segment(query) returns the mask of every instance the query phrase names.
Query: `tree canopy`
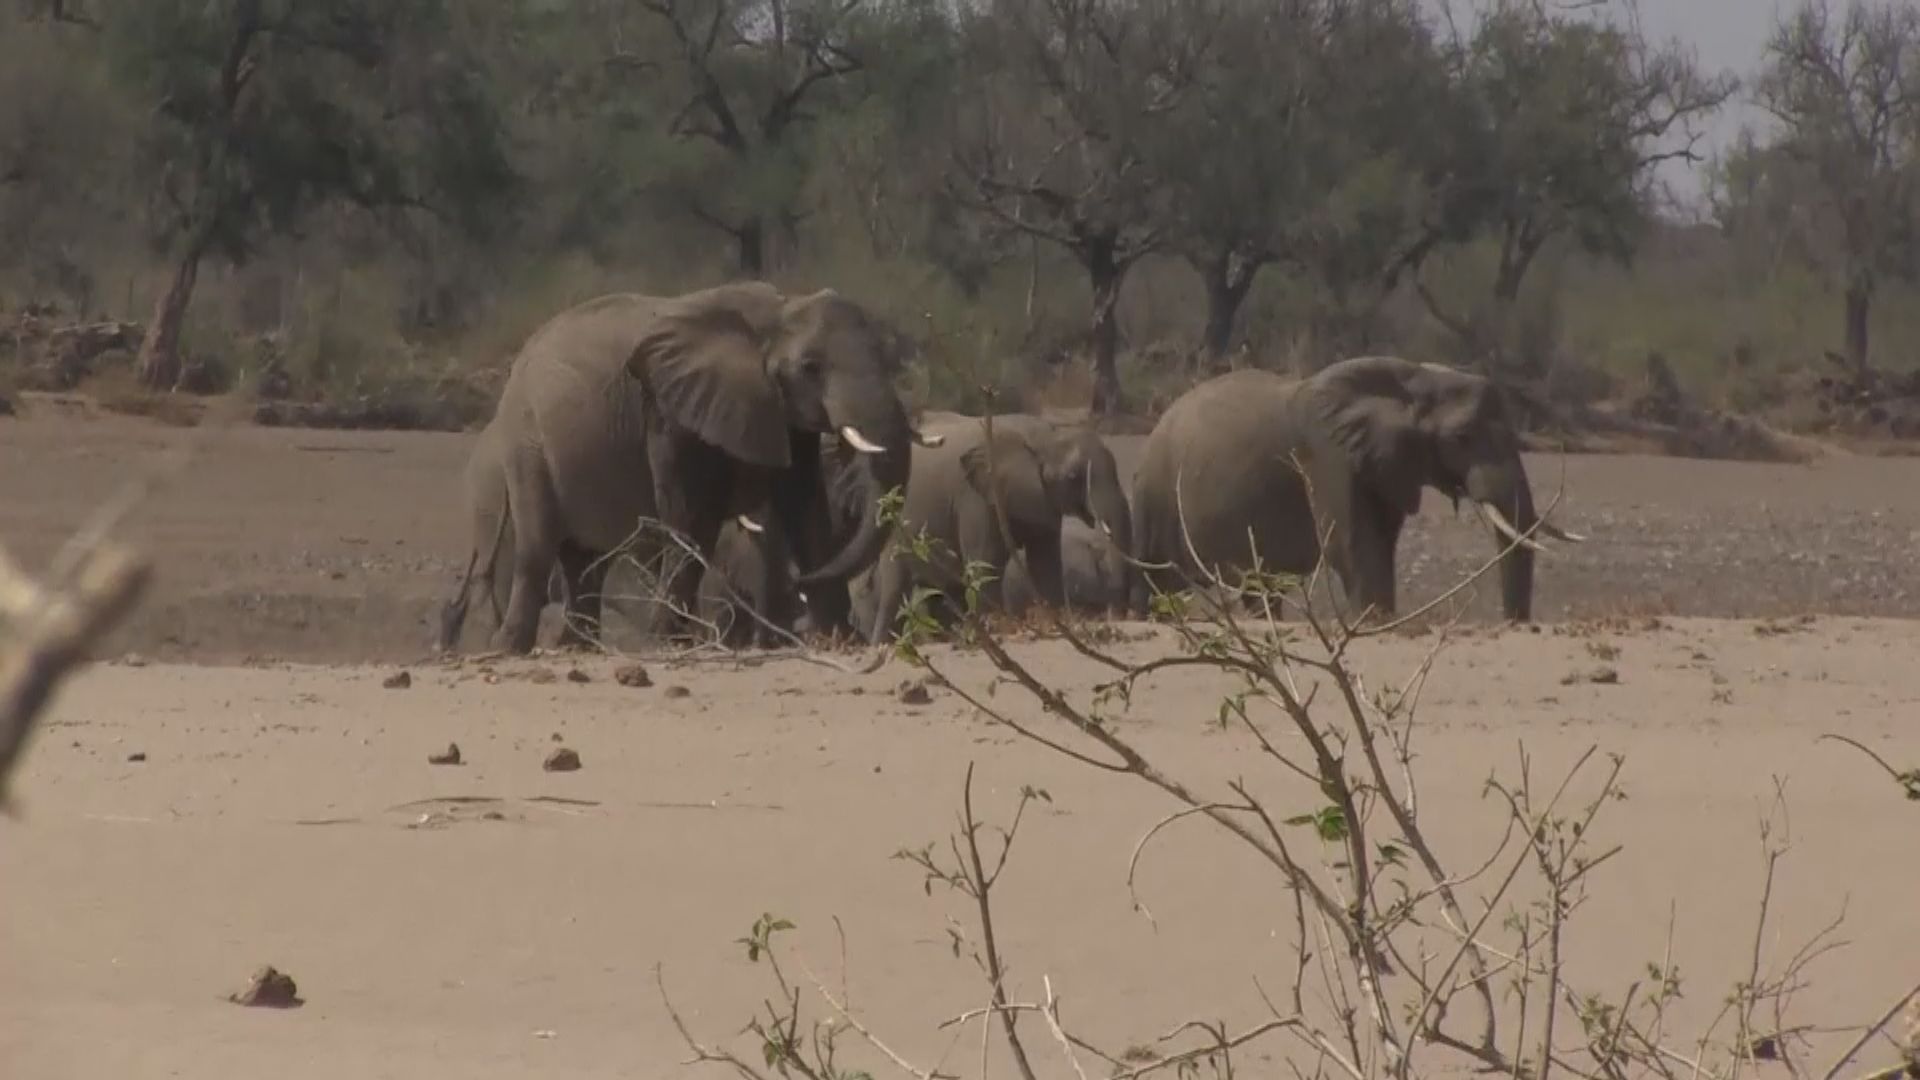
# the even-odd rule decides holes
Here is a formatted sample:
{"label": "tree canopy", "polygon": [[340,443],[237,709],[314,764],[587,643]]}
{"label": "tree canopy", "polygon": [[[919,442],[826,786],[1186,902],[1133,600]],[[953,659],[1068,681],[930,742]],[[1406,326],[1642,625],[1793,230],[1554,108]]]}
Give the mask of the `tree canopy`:
{"label": "tree canopy", "polygon": [[[0,295],[59,296],[84,309],[150,304],[140,363],[151,386],[173,387],[195,342],[188,318],[203,267],[291,296],[323,274],[327,299],[274,304],[282,325],[302,318],[378,324],[412,343],[457,338],[497,354],[540,313],[591,288],[685,289],[740,275],[858,291],[940,357],[1010,350],[1083,363],[1097,412],[1129,406],[1129,356],[1174,340],[1187,377],[1249,339],[1291,341],[1310,363],[1382,345],[1449,341],[1452,358],[1529,379],[1541,359],[1515,342],[1517,312],[1543,258],[1627,262],[1663,220],[1665,164],[1695,157],[1701,121],[1739,90],[1732,75],[1704,71],[1685,48],[1648,38],[1624,5],[1489,0],[1459,23],[1423,0],[521,0],[474,6],[442,0],[12,0],[0,21]],[[1880,283],[1916,269],[1917,14],[1895,0],[1805,0],[1784,16],[1749,93],[1772,117],[1718,165],[1715,210],[1723,227],[1828,275],[1847,292],[1846,350],[1864,362],[1866,311]],[[222,309],[208,327],[260,323]]]}

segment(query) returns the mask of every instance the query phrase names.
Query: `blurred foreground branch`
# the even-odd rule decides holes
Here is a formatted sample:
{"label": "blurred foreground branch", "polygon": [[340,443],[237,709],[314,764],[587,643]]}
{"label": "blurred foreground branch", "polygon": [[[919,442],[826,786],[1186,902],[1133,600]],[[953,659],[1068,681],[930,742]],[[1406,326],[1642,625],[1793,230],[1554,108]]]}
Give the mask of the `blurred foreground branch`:
{"label": "blurred foreground branch", "polygon": [[65,583],[48,586],[30,576],[0,547],[0,809],[6,805],[8,779],[21,755],[32,728],[64,677],[85,660],[92,647],[125,618],[140,598],[150,578],[150,563],[130,550],[112,543],[97,543],[87,549]]}

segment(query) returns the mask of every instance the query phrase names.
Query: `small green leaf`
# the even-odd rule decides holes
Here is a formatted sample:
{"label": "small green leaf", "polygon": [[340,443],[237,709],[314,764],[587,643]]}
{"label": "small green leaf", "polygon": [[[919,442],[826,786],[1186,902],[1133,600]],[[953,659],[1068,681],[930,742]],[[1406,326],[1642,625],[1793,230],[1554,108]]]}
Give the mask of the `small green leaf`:
{"label": "small green leaf", "polygon": [[1285,820],[1286,825],[1298,827],[1312,827],[1323,841],[1334,842],[1344,839],[1348,835],[1347,823],[1343,812],[1336,806],[1327,806],[1313,813],[1296,816]]}

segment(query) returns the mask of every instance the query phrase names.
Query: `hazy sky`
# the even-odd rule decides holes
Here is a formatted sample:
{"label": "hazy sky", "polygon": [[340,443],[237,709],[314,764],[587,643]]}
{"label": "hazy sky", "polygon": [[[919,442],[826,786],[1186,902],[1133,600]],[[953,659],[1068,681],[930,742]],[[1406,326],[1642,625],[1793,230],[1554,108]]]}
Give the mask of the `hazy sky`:
{"label": "hazy sky", "polygon": [[[1781,7],[1777,0],[1642,0],[1641,13],[1646,32],[1655,39],[1678,38],[1694,46],[1703,69],[1711,70],[1729,69],[1749,82]],[[1761,125],[1761,119],[1746,101],[1743,94],[1712,120],[1702,150],[1718,147],[1735,136],[1743,123]],[[1683,195],[1698,195],[1700,178],[1681,165],[1670,178]]]}
{"label": "hazy sky", "polygon": [[[1638,0],[1643,27],[1650,38],[1659,41],[1677,38],[1696,49],[1699,62],[1706,71],[1730,70],[1745,79],[1755,70],[1782,4],[1780,0]],[[1696,149],[1704,155],[1732,140],[1743,124],[1761,125],[1761,116],[1745,101],[1744,92],[1705,125],[1705,137]],[[1682,162],[1671,164],[1665,176],[1683,199],[1698,200],[1702,192],[1702,169]],[[1449,3],[1463,19],[1473,9],[1473,0],[1431,0],[1439,10]]]}

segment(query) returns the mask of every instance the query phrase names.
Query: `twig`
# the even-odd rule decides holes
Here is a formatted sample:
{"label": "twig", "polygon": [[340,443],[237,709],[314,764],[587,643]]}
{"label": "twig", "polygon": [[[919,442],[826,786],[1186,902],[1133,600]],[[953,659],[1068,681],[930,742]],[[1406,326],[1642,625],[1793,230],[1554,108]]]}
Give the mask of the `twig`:
{"label": "twig", "polygon": [[93,648],[131,612],[149,583],[152,569],[147,561],[124,548],[96,543],[83,554],[66,587],[52,591],[32,581],[0,547],[0,612],[7,614],[13,637],[0,655],[0,812],[7,808],[7,781],[23,753],[31,731],[64,678],[85,661]]}
{"label": "twig", "polygon": [[1876,752],[1863,744],[1847,736],[1829,733],[1819,736],[1820,740],[1832,740],[1852,747],[1871,759],[1892,778],[1901,785],[1908,799],[1920,801],[1920,769],[1897,770]]}
{"label": "twig", "polygon": [[[979,850],[977,835],[979,825],[973,812],[971,792],[974,764],[969,762],[963,789],[963,804],[965,839],[974,894],[983,940],[984,957],[991,986],[993,1006],[1000,1016],[1011,1053],[1024,1080],[1037,1080],[1017,1029],[1017,1015],[1006,1008],[1005,973],[996,938],[990,895],[999,868],[991,876],[986,872]],[[1001,857],[1002,867],[1013,840],[1010,829]]]}
{"label": "twig", "polygon": [[1074,1044],[1063,1028],[1058,1015],[1058,1000],[1054,993],[1049,976],[1043,976],[1043,984],[1045,996],[1045,1006],[1041,1011],[1061,1048],[1064,1056],[1079,1080],[1089,1080],[1074,1051]]}
{"label": "twig", "polygon": [[[1866,1029],[1859,1037],[1829,1068],[1821,1080],[1836,1080],[1839,1074],[1866,1046],[1873,1038],[1890,1024],[1908,1004],[1920,998],[1920,984],[1916,984],[1884,1011],[1880,1018]],[[1912,1063],[1904,1063],[1892,1069],[1893,1076],[1912,1067]],[[1887,1075],[1886,1069],[1871,1075],[1875,1078]]]}
{"label": "twig", "polygon": [[834,996],[824,983],[802,959],[801,966],[813,983],[816,990],[840,1018],[868,1043],[888,1058],[897,1068],[918,1080],[937,1080],[938,1073],[914,1065],[883,1042],[856,1018],[845,1004]]}

